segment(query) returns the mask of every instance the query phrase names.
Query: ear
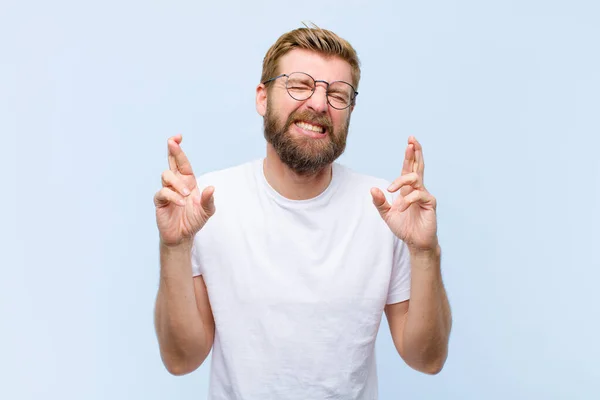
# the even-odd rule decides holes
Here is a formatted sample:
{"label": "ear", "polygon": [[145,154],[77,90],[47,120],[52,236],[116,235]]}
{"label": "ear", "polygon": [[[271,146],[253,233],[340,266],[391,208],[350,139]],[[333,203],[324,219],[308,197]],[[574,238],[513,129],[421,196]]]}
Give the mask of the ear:
{"label": "ear", "polygon": [[256,109],[258,113],[258,114],[264,117],[266,115],[267,105],[267,89],[265,85],[261,83],[257,86],[256,91]]}

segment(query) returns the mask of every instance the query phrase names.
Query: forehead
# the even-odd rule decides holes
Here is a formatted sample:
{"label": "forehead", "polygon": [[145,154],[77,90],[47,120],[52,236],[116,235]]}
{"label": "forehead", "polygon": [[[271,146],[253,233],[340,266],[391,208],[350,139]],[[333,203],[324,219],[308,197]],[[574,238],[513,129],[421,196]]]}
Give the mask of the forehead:
{"label": "forehead", "polygon": [[341,80],[352,83],[352,72],[350,64],[344,60],[336,56],[325,56],[319,53],[313,51],[302,49],[294,49],[283,56],[279,61],[278,73],[283,73],[288,74],[294,72],[303,72],[307,73],[317,80],[324,80],[329,82]]}

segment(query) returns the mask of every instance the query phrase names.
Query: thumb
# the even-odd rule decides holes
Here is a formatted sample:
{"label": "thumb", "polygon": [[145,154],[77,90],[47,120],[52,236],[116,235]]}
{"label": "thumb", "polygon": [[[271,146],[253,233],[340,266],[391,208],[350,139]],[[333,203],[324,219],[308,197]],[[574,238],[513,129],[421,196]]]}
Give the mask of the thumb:
{"label": "thumb", "polygon": [[209,186],[202,191],[200,198],[200,205],[202,209],[208,217],[211,217],[215,212],[214,197],[214,193],[215,189],[213,186]]}
{"label": "thumb", "polygon": [[379,212],[381,216],[385,219],[385,218],[391,207],[387,201],[384,194],[380,189],[376,188],[372,188],[370,191],[373,199],[373,203]]}

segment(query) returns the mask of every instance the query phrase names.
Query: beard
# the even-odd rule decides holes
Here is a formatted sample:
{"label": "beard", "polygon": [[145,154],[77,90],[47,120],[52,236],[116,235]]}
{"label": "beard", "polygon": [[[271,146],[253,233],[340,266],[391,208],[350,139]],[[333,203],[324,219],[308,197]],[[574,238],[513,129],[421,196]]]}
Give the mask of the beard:
{"label": "beard", "polygon": [[[338,131],[334,131],[331,121],[326,116],[306,110],[291,113],[285,122],[280,123],[278,116],[273,111],[268,103],[264,121],[264,135],[267,142],[271,144],[282,162],[297,174],[304,176],[315,175],[336,160],[345,150],[350,120],[350,115]],[[296,137],[289,132],[292,124],[302,121],[319,125],[323,127],[328,137],[321,139],[317,139],[309,137]]]}

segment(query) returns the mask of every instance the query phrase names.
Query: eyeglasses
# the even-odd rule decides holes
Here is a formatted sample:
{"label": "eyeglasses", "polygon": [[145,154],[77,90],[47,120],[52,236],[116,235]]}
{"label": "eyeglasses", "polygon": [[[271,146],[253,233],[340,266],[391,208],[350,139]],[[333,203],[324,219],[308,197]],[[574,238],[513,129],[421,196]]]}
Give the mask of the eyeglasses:
{"label": "eyeglasses", "polygon": [[329,83],[323,80],[316,80],[311,76],[302,72],[296,72],[289,74],[282,74],[263,82],[265,84],[276,80],[282,77],[286,77],[286,88],[289,95],[294,99],[298,101],[303,101],[309,99],[314,93],[316,89],[316,83],[321,82],[327,84],[326,94],[328,104],[332,107],[339,110],[345,109],[354,104],[355,99],[358,94],[352,85],[343,81],[336,81]]}

